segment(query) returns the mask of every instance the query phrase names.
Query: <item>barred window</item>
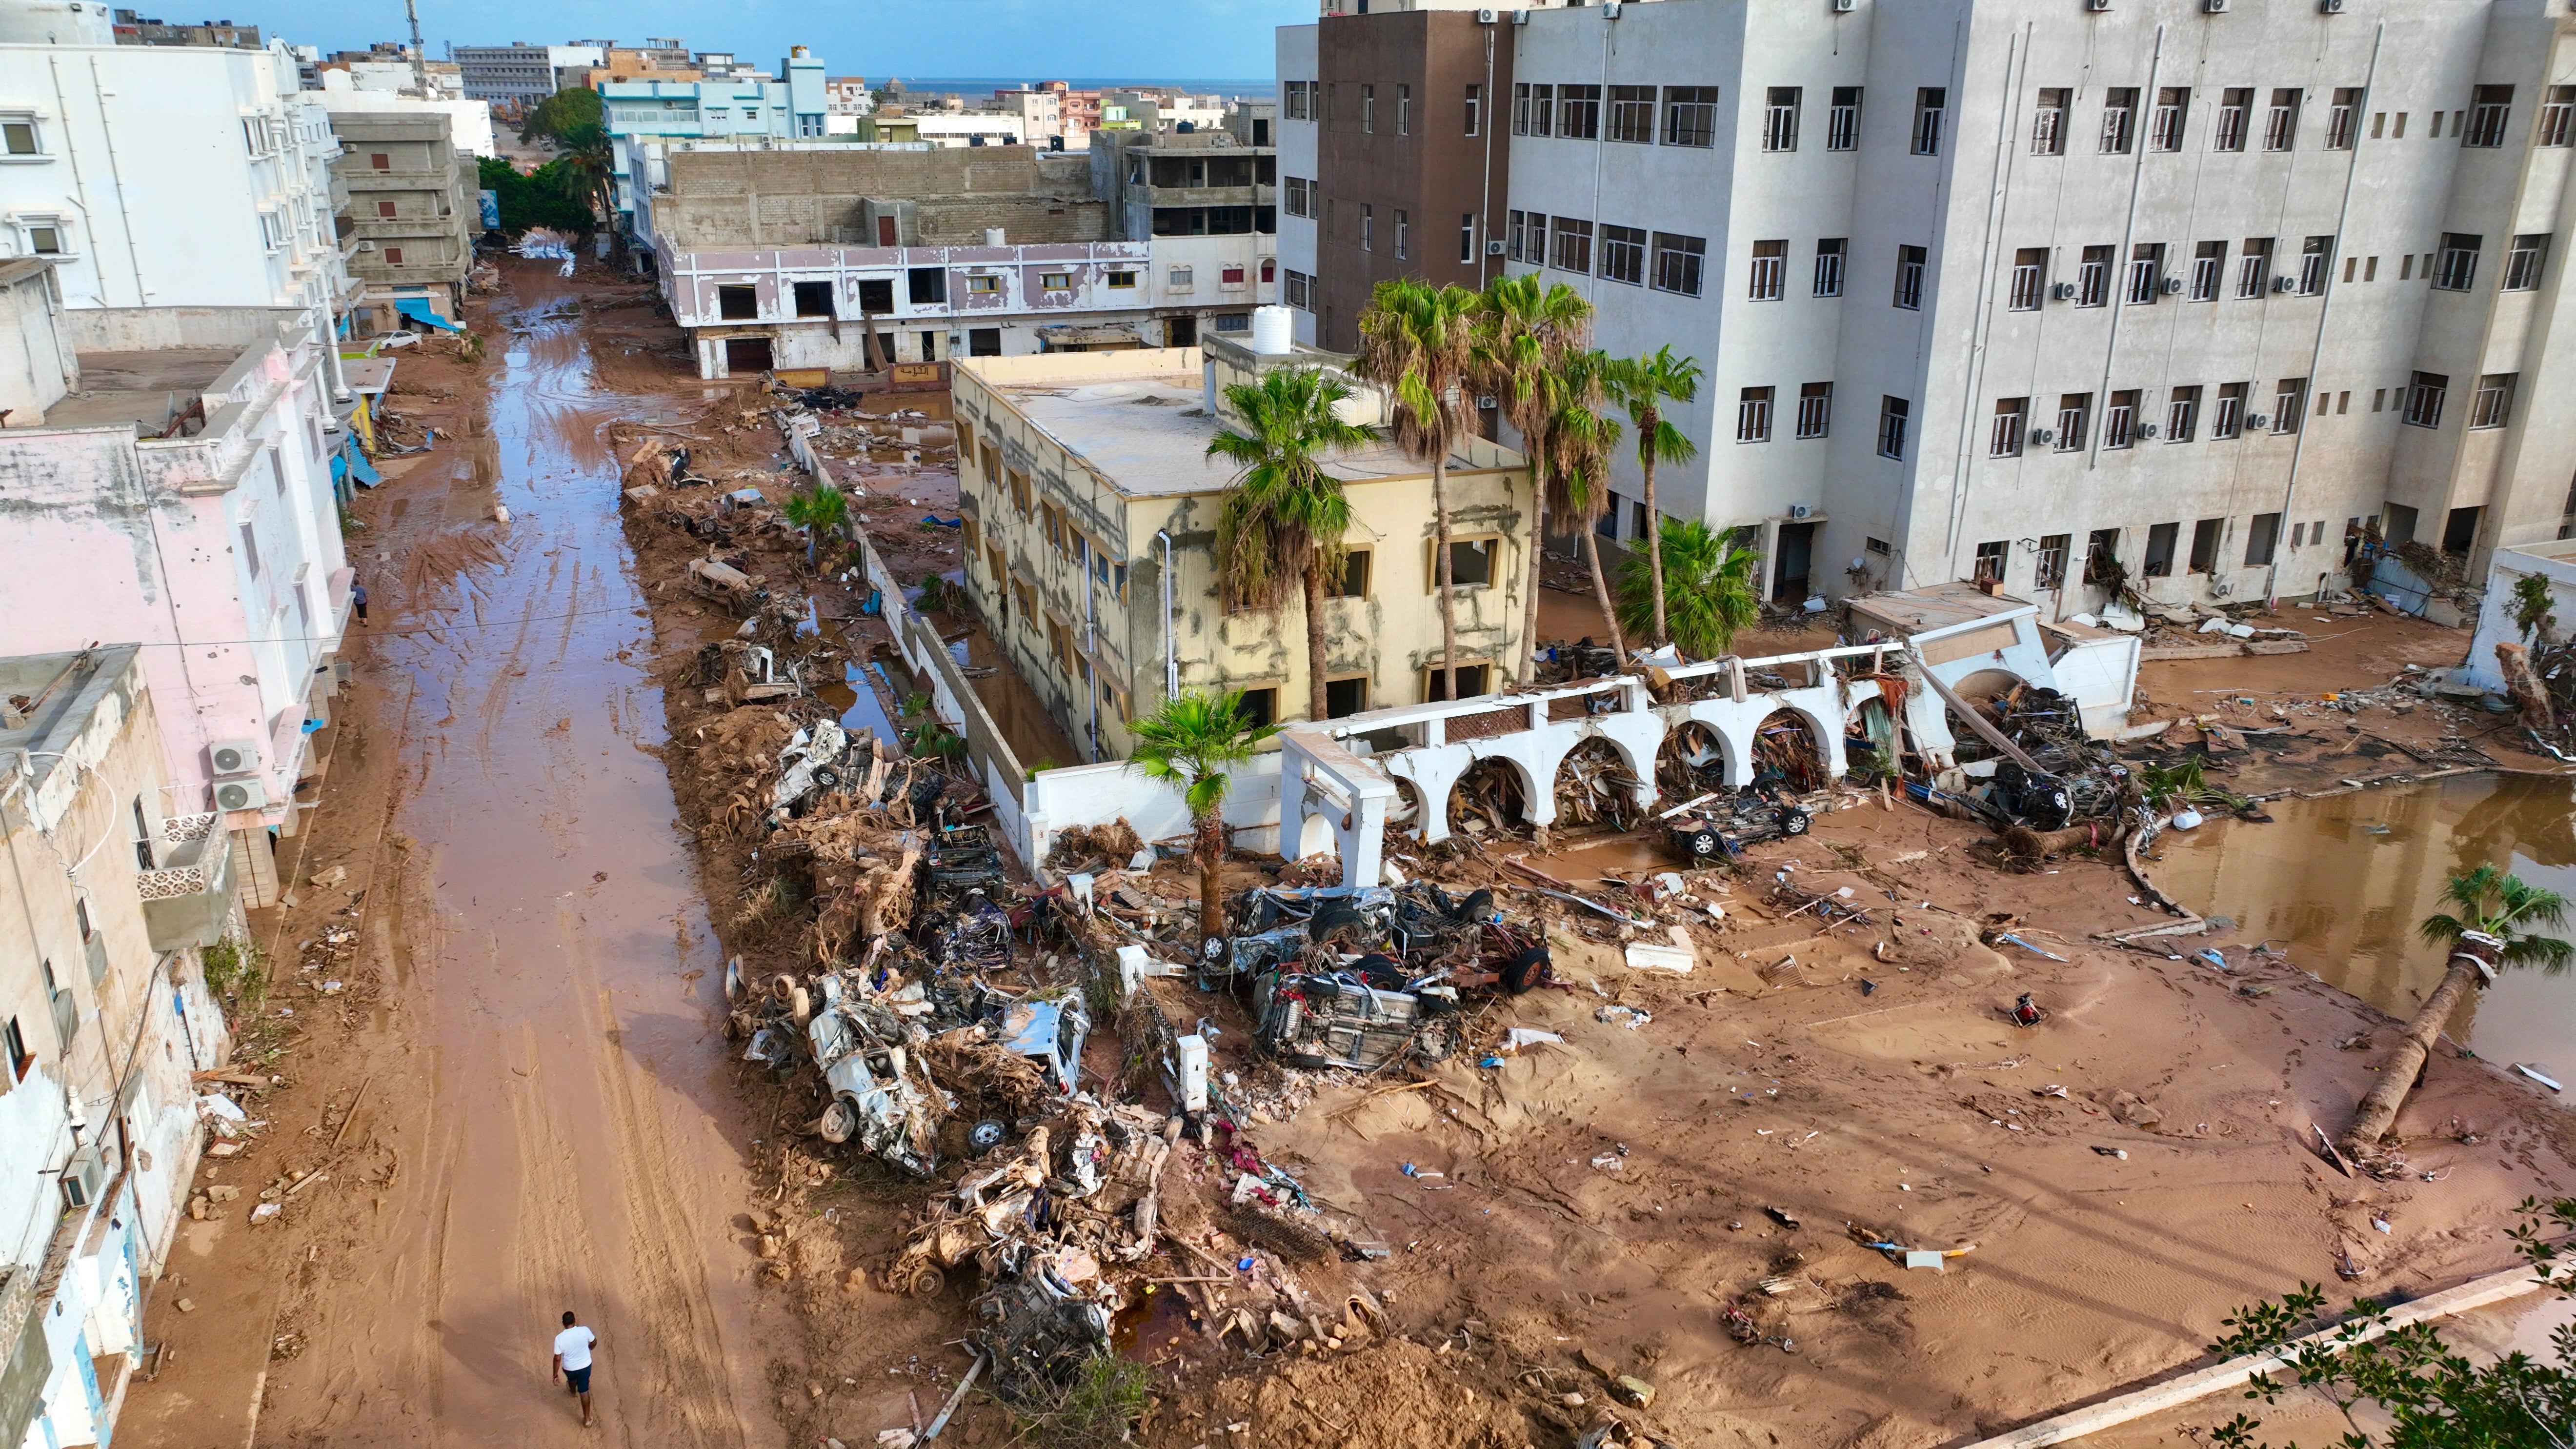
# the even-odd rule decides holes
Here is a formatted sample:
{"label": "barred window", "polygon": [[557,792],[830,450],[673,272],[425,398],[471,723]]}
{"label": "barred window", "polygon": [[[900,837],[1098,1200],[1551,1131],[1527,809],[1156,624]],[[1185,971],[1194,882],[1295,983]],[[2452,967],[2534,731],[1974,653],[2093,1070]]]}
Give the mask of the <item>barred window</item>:
{"label": "barred window", "polygon": [[1703,265],[1706,242],[1704,238],[1677,234],[1655,233],[1653,240],[1653,287],[1658,290],[1694,297],[1701,295]]}
{"label": "barred window", "polygon": [[1602,228],[1602,250],[1601,275],[1606,279],[1631,285],[1643,285],[1645,273],[1647,234],[1643,229],[1606,224]]}

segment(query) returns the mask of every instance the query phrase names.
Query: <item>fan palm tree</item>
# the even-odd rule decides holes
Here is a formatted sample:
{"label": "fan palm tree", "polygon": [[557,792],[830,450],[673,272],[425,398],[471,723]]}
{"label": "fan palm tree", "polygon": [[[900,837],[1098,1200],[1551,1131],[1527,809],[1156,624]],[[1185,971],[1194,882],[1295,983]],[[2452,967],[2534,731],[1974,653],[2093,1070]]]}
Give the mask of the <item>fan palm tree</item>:
{"label": "fan palm tree", "polygon": [[2570,904],[2560,894],[2531,885],[2489,863],[2448,879],[2442,898],[2459,913],[2438,913],[2424,919],[2418,931],[2427,944],[2450,946],[2449,967],[2439,985],[2410,1020],[2339,1145],[2349,1154],[2374,1149],[2389,1129],[2453,1009],[2472,985],[2491,981],[2498,966],[2540,966],[2547,974],[2561,974],[2576,957],[2576,946],[2540,930],[2563,926]]}
{"label": "fan palm tree", "polygon": [[815,562],[818,543],[825,532],[837,533],[845,527],[848,516],[847,496],[831,482],[822,481],[809,488],[793,492],[782,510],[787,523],[807,530],[809,568]]}
{"label": "fan palm tree", "polygon": [[1323,470],[1320,453],[1359,446],[1375,439],[1374,429],[1342,420],[1334,407],[1350,397],[1349,389],[1317,369],[1279,369],[1264,374],[1258,382],[1229,384],[1224,398],[1245,429],[1222,428],[1206,448],[1206,455],[1242,465],[1221,505],[1216,526],[1216,558],[1221,597],[1227,609],[1278,609],[1292,587],[1303,586],[1311,720],[1327,718],[1324,600],[1327,583],[1341,571],[1347,554],[1342,541],[1353,516],[1342,482]]}
{"label": "fan palm tree", "polygon": [[1492,279],[1479,296],[1468,374],[1476,390],[1495,396],[1504,421],[1520,434],[1530,469],[1534,500],[1529,521],[1523,650],[1535,648],[1546,520],[1553,503],[1538,448],[1544,443],[1545,421],[1553,410],[1552,381],[1564,359],[1588,347],[1593,305],[1565,283],[1544,285],[1535,273]]}
{"label": "fan palm tree", "polygon": [[1647,551],[1634,552],[1620,565],[1618,589],[1621,618],[1628,628],[1644,631],[1650,619],[1671,625],[1669,639],[1687,658],[1708,659],[1728,653],[1736,635],[1759,619],[1758,554],[1735,543],[1732,532],[1713,529],[1703,521],[1664,518],[1650,564]]}
{"label": "fan palm tree", "polygon": [[[1610,369],[1604,383],[1612,402],[1625,411],[1634,432],[1642,479],[1643,505],[1651,526],[1661,519],[1656,482],[1658,463],[1684,464],[1697,455],[1697,446],[1662,414],[1665,402],[1692,402],[1703,372],[1694,358],[1675,356],[1667,344],[1645,358],[1618,360]],[[1645,549],[1651,584],[1651,630],[1645,631],[1654,646],[1672,642],[1667,628],[1666,583],[1660,547]]]}
{"label": "fan palm tree", "polygon": [[1249,760],[1259,742],[1278,732],[1276,726],[1253,725],[1242,713],[1242,691],[1233,689],[1217,695],[1192,690],[1166,700],[1156,711],[1136,721],[1129,729],[1137,744],[1126,763],[1148,778],[1180,787],[1191,818],[1193,849],[1201,874],[1201,942],[1222,934],[1221,868],[1226,846],[1222,811],[1231,783],[1230,768]]}
{"label": "fan palm tree", "polygon": [[1457,653],[1451,520],[1446,493],[1447,461],[1458,443],[1475,431],[1464,392],[1479,294],[1454,285],[1436,287],[1415,278],[1380,281],[1359,321],[1362,343],[1356,362],[1357,374],[1385,389],[1391,398],[1395,442],[1410,457],[1428,464],[1432,480],[1442,635],[1442,671],[1447,698],[1457,698]]}

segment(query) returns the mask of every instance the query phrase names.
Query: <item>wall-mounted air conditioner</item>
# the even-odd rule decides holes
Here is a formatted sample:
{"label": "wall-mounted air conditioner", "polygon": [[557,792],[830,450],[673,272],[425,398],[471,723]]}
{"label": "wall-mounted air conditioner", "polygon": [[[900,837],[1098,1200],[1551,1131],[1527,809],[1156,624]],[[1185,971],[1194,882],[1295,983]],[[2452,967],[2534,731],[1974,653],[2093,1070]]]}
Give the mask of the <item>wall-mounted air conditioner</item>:
{"label": "wall-mounted air conditioner", "polygon": [[2043,446],[2053,441],[2055,435],[2051,429],[2044,427],[2030,429],[2027,435],[2028,441],[2032,446]]}
{"label": "wall-mounted air conditioner", "polygon": [[1788,506],[1786,511],[1788,519],[1797,520],[1803,520],[1810,516],[1811,510],[1807,505],[1793,504]]}
{"label": "wall-mounted air conditioner", "polygon": [[2061,281],[2052,285],[2051,296],[2056,301],[2071,301],[2077,296],[2076,285],[2070,282]]}
{"label": "wall-mounted air conditioner", "polygon": [[2110,0],[2086,0],[2086,10],[2094,12],[2108,12],[2111,8]]}
{"label": "wall-mounted air conditioner", "polygon": [[2319,0],[2318,6],[2320,13],[2329,15],[2343,13],[2345,6],[2345,0]]}
{"label": "wall-mounted air conditioner", "polygon": [[214,788],[215,802],[219,811],[228,812],[265,808],[269,802],[264,780],[255,777],[217,781]]}
{"label": "wall-mounted air conditioner", "polygon": [[2267,415],[2259,413],[2250,413],[2245,416],[2244,422],[2247,431],[2258,431],[2268,427],[2270,420]]}
{"label": "wall-mounted air conditioner", "polygon": [[2225,13],[2229,6],[2229,0],[2203,0],[2202,7],[2205,13],[2214,14]]}
{"label": "wall-mounted air conditioner", "polygon": [[2146,440],[2151,440],[2159,436],[2159,426],[2153,423],[2143,423],[2138,425],[2135,431],[2137,437]]}
{"label": "wall-mounted air conditioner", "polygon": [[2165,295],[2179,295],[2184,289],[2183,280],[2177,276],[2167,276],[2162,279],[2160,284],[2161,290]]}
{"label": "wall-mounted air conditioner", "polygon": [[1855,0],[1832,0],[1832,10],[1836,13],[1851,13],[1855,8]]}
{"label": "wall-mounted air conditioner", "polygon": [[1496,9],[1485,8],[1477,10],[1476,15],[1478,23],[1488,25],[1495,24],[1498,18]]}
{"label": "wall-mounted air conditioner", "polygon": [[207,745],[207,756],[212,774],[225,776],[255,773],[261,765],[261,748],[259,740],[218,740]]}
{"label": "wall-mounted air conditioner", "polygon": [[1490,256],[1500,256],[1505,254],[1505,243],[1500,240],[1489,239],[1485,244],[1486,254]]}
{"label": "wall-mounted air conditioner", "polygon": [[2289,293],[2294,289],[2296,282],[2294,278],[2287,276],[2277,276],[2272,279],[2271,290],[2277,294]]}

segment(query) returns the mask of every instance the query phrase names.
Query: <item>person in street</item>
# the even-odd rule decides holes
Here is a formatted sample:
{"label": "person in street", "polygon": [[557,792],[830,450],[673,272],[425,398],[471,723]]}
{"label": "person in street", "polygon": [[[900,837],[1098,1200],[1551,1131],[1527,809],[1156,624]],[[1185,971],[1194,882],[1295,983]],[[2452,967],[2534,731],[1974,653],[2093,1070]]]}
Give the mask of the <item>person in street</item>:
{"label": "person in street", "polygon": [[351,600],[357,621],[362,625],[366,623],[368,615],[368,595],[363,585],[352,585]]}
{"label": "person in street", "polygon": [[581,1409],[583,1427],[590,1427],[593,1421],[590,1384],[594,1349],[598,1342],[597,1336],[589,1327],[578,1325],[576,1313],[567,1309],[562,1316],[563,1327],[554,1340],[553,1368],[555,1381],[567,1383],[569,1392],[577,1398]]}

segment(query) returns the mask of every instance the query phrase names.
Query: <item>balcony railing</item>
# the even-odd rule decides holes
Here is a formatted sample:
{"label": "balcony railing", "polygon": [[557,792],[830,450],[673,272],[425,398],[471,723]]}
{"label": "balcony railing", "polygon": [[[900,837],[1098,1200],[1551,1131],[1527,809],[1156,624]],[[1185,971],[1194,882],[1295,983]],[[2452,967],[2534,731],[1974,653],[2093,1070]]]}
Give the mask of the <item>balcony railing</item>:
{"label": "balcony railing", "polygon": [[138,887],[153,950],[162,951],[209,945],[222,938],[231,915],[233,892],[230,870],[229,838],[219,829],[220,812],[167,818],[162,824],[154,854],[161,867],[138,873]]}

